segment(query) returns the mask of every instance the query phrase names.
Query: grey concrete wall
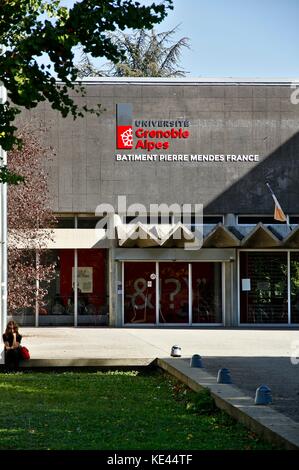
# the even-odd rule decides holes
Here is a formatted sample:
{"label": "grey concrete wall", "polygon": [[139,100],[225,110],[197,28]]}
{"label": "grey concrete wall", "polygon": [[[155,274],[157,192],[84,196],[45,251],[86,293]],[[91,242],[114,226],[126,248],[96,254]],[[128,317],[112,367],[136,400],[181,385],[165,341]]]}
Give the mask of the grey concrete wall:
{"label": "grey concrete wall", "polygon": [[[104,110],[101,116],[87,115],[74,121],[71,117],[63,118],[45,102],[30,112],[23,112],[23,118],[32,120],[34,125],[40,121],[47,127],[46,142],[54,147],[56,155],[49,165],[50,187],[54,210],[60,212],[93,212],[99,203],[107,202],[116,205],[117,195],[127,195],[129,203],[138,202],[148,205],[152,203],[203,203],[206,214],[221,213],[273,213],[273,201],[265,185],[266,179],[270,182],[285,211],[289,213],[299,213],[299,164],[299,105],[291,104],[290,97],[292,90],[289,85],[235,84],[180,84],[103,83],[87,85],[87,97],[75,99],[79,104],[93,106],[101,103]],[[260,163],[231,163],[115,162],[116,144],[116,103],[133,103],[133,119],[187,119],[191,121],[191,137],[184,141],[174,141],[169,150],[160,153],[179,154],[260,154]],[[135,150],[129,153],[143,153]]]}

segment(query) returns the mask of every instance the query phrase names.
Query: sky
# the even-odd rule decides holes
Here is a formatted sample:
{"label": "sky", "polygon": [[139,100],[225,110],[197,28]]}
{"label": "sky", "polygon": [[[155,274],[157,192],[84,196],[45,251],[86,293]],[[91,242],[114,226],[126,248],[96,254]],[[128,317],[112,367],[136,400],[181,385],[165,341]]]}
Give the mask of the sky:
{"label": "sky", "polygon": [[[295,78],[299,78],[299,30],[298,26],[299,10],[299,0],[173,0],[174,10],[169,12],[168,17],[156,28],[159,32],[171,30],[175,25],[180,25],[175,38],[188,37],[190,41],[190,50],[184,49],[180,65],[187,72],[186,77],[202,77]],[[64,5],[71,6],[74,2],[70,0],[63,0]]]}

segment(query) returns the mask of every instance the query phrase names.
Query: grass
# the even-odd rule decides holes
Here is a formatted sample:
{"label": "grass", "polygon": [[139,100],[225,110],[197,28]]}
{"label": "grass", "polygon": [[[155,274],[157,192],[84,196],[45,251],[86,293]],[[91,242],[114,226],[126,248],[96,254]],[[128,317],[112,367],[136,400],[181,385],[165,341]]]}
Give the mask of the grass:
{"label": "grass", "polygon": [[127,371],[83,372],[33,372],[25,371],[11,374],[0,373],[0,449],[61,450],[142,450],[159,450],[272,449],[272,446],[261,441],[256,436],[222,412],[215,408],[213,401],[208,393],[195,393],[170,377],[158,371],[147,372]]}

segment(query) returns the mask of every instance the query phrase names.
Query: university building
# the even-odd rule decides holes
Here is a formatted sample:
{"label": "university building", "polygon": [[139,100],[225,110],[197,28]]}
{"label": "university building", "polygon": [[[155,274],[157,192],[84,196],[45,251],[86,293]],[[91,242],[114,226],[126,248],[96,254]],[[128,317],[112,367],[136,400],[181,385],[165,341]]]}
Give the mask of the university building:
{"label": "university building", "polygon": [[[129,78],[99,78],[86,80],[86,97],[80,98],[74,93],[74,101],[94,108],[101,103],[102,115],[89,114],[74,121],[71,117],[64,118],[46,102],[22,115],[34,122],[42,122],[47,129],[45,144],[54,147],[55,155],[48,167],[52,207],[59,221],[47,246],[49,261],[56,261],[56,277],[51,281],[48,295],[43,304],[8,314],[24,325],[49,326],[53,325],[130,327],[145,326],[210,326],[239,327],[282,326],[297,327],[299,322],[299,104],[291,98],[295,91],[290,80],[177,79]],[[267,184],[271,187],[287,218],[286,223],[274,219],[274,200]]]}

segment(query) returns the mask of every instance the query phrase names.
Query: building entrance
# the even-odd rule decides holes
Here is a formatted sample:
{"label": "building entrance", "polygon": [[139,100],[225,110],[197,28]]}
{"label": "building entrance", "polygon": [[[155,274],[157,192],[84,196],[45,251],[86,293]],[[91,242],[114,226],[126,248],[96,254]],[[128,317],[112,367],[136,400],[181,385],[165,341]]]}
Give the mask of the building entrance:
{"label": "building entrance", "polygon": [[123,262],[123,321],[124,325],[139,324],[169,325],[214,324],[222,324],[222,264],[218,262]]}

